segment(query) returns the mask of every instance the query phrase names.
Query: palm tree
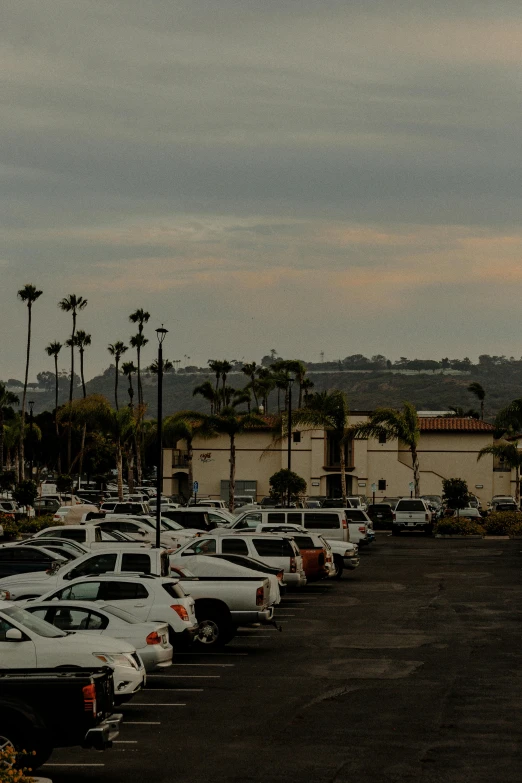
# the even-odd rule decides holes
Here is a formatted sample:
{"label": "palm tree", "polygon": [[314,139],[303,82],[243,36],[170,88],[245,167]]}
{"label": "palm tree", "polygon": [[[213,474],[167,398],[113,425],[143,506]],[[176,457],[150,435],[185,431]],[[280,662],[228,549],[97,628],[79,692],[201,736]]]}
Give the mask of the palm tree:
{"label": "palm tree", "polygon": [[480,402],[480,410],[481,414],[480,417],[482,421],[484,418],[484,404],[486,393],[484,389],[479,382],[472,382],[467,388],[468,391],[475,395]]}
{"label": "palm tree", "polygon": [[58,452],[58,473],[61,473],[61,460],[59,438],[59,428],[57,415],[58,409],[59,387],[58,360],[58,356],[63,346],[59,341],[53,341],[45,348],[46,352],[49,357],[54,357],[55,371],[55,408],[54,412],[55,424]]}
{"label": "palm tree", "polygon": [[128,378],[129,385],[128,389],[129,399],[129,407],[132,408],[133,406],[134,388],[133,390],[132,376],[136,371],[136,367],[132,361],[123,363],[121,368],[122,374]]}
{"label": "palm tree", "polygon": [[210,381],[206,380],[201,384],[195,387],[193,391],[193,396],[200,395],[210,403],[210,411],[211,415],[218,412],[219,408],[219,392],[214,387]]}
{"label": "palm tree", "polygon": [[468,418],[480,419],[480,414],[474,409],[465,409],[460,406],[450,406],[449,409],[452,413],[444,415],[449,418],[453,417]]}
{"label": "palm tree", "polygon": [[205,428],[205,420],[199,419],[195,420],[191,418],[190,411],[181,411],[165,419],[163,425],[163,431],[166,443],[176,444],[180,440],[185,440],[187,447],[188,487],[189,497],[193,495],[193,440],[196,435],[202,433],[208,437],[214,435],[209,430]]}
{"label": "palm tree", "polygon": [[[174,364],[171,360],[167,359],[163,359],[162,366],[162,370],[164,374],[170,372],[174,368]],[[150,366],[146,370],[153,375],[158,375],[158,361],[154,360]]]}
{"label": "palm tree", "polygon": [[26,284],[17,294],[20,300],[27,305],[28,311],[28,326],[27,337],[26,360],[24,384],[22,401],[21,416],[21,425],[19,449],[19,464],[18,471],[19,481],[23,480],[25,471],[24,458],[24,430],[28,379],[30,356],[31,339],[32,317],[32,305],[36,302],[43,292],[31,284]]}
{"label": "palm tree", "polygon": [[294,412],[292,417],[295,425],[300,428],[323,428],[331,432],[336,444],[339,444],[342,502],[346,503],[347,492],[346,487],[346,470],[345,447],[353,435],[349,426],[349,409],[346,394],[338,390],[333,390],[315,393],[309,396],[307,406]]}
{"label": "palm tree", "polygon": [[86,389],[84,373],[84,358],[85,348],[91,345],[91,336],[82,330],[78,330],[76,334],[75,341],[76,346],[79,348],[80,360],[80,371],[83,395],[84,399],[86,396]]}
{"label": "palm tree", "polygon": [[140,308],[129,316],[130,322],[138,324],[138,335],[131,339],[131,346],[137,349],[137,364],[138,386],[138,403],[143,405],[143,393],[141,381],[141,348],[145,346],[149,341],[143,337],[143,330],[144,324],[148,323],[150,317],[150,313]]}
{"label": "palm tree", "polygon": [[143,392],[141,380],[141,351],[149,341],[142,333],[138,333],[138,334],[130,338],[130,346],[136,349],[137,357],[138,401],[139,405],[143,404]]}
{"label": "palm tree", "polygon": [[402,411],[386,408],[378,409],[371,414],[368,422],[355,425],[353,429],[354,436],[360,438],[377,438],[383,436],[391,440],[397,440],[405,444],[411,453],[413,473],[415,497],[419,497],[420,492],[419,481],[419,465],[417,447],[420,435],[420,428],[418,416],[414,404],[404,401]]}
{"label": "palm tree", "polygon": [[256,371],[258,367],[255,361],[250,363],[244,364],[242,368],[242,372],[250,379],[250,383],[248,385],[252,390],[254,396],[256,409],[259,407],[259,403],[257,395],[256,378]]}
{"label": "palm tree", "polygon": [[234,509],[235,497],[236,449],[236,437],[257,426],[266,426],[265,420],[255,414],[243,414],[236,411],[234,405],[222,409],[218,415],[209,415],[194,411],[185,411],[176,418],[180,420],[190,422],[198,425],[198,434],[205,438],[214,437],[219,434],[226,434],[229,438],[229,446],[230,452],[229,461],[230,465],[229,482],[229,509],[232,513]]}
{"label": "palm tree", "polygon": [[113,344],[108,344],[108,350],[110,354],[114,357],[115,361],[115,400],[116,410],[119,410],[118,399],[118,391],[119,369],[119,362],[123,354],[128,350],[128,346],[126,346],[122,341],[118,341]]}
{"label": "palm tree", "polygon": [[226,380],[229,373],[233,368],[232,363],[225,359],[221,363],[221,369],[222,389],[224,393],[226,384]]}
{"label": "palm tree", "polygon": [[510,470],[515,469],[516,473],[515,482],[515,498],[518,506],[520,499],[520,469],[522,465],[522,450],[518,450],[518,440],[511,442],[504,442],[490,445],[481,449],[477,457],[477,461],[486,455],[491,455],[505,463]]}
{"label": "palm tree", "polygon": [[[73,326],[70,340],[71,356],[71,369],[69,395],[69,406],[71,406],[73,398],[74,380],[74,355],[76,331],[77,312],[84,310],[87,305],[88,301],[82,297],[75,294],[71,294],[59,301],[58,305],[62,311],[72,313]],[[72,459],[72,426],[68,426],[68,470],[70,470]]]}
{"label": "palm tree", "polygon": [[7,410],[13,406],[19,404],[19,397],[15,394],[7,390],[6,386],[0,382],[0,474],[4,469],[4,416]]}
{"label": "palm tree", "polygon": [[[300,393],[304,391],[304,401],[306,405],[310,396],[310,390],[314,388],[315,384],[309,377],[305,377],[300,385]],[[298,406],[301,407],[301,402]]]}

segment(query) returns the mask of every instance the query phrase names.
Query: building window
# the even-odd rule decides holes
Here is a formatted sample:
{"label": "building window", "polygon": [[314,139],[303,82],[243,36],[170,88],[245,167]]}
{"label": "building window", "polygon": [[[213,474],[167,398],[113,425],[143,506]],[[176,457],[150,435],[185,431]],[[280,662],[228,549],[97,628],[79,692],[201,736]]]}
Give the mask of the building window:
{"label": "building window", "polygon": [[381,491],[385,491],[386,489],[386,480],[382,479],[378,480],[378,490]]}
{"label": "building window", "polygon": [[383,432],[379,434],[378,441],[381,444],[385,444],[387,441],[387,437],[386,433]]}
{"label": "building window", "polygon": [[300,443],[301,441],[301,432],[299,431],[295,432],[293,432],[293,442],[296,443]]}
{"label": "building window", "polygon": [[[334,433],[329,431],[327,434],[325,447],[326,449],[326,465],[331,468],[340,467],[340,446],[339,439]],[[352,439],[348,439],[344,445],[345,465],[348,469],[353,466]]]}

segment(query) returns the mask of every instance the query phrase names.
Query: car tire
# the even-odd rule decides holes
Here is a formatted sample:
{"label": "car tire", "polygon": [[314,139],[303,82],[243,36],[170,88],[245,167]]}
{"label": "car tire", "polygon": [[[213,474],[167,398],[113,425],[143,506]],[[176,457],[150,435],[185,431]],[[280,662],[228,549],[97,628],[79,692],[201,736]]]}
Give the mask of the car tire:
{"label": "car tire", "polygon": [[21,755],[16,764],[17,767],[28,767],[33,770],[41,766],[48,760],[52,753],[53,748],[43,742],[41,738],[39,740],[31,730],[30,726],[24,727],[1,722],[0,725],[0,751],[12,745],[19,754],[25,751],[31,755]]}
{"label": "car tire", "polygon": [[195,645],[209,649],[220,649],[235,637],[235,629],[225,611],[211,605],[203,603],[199,605],[196,602],[196,615],[199,626],[198,634],[194,638]]}
{"label": "car tire", "polygon": [[334,579],[339,580],[342,578],[344,567],[344,565],[342,557],[338,555],[334,555],[334,565],[336,570],[332,577]]}
{"label": "car tire", "polygon": [[392,536],[399,536],[400,534],[400,529],[397,525],[393,525],[392,528]]}

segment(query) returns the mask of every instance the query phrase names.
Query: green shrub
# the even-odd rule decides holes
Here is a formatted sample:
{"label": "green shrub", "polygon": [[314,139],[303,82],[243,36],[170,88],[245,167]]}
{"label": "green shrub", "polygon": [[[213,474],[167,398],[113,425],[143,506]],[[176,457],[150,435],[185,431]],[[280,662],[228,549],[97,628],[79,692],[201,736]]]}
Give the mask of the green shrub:
{"label": "green shrub", "polygon": [[513,524],[509,531],[509,535],[514,536],[522,536],[522,521],[520,521]]}
{"label": "green shrub", "polygon": [[487,535],[511,535],[514,527],[522,524],[522,513],[512,512],[494,512],[485,519],[483,524]]}
{"label": "green shrub", "polygon": [[434,533],[441,535],[484,535],[485,531],[483,526],[473,520],[462,517],[459,518],[451,517],[439,521],[434,528]]}
{"label": "green shrub", "polygon": [[0,524],[3,529],[3,534],[4,540],[14,540],[18,538],[19,534],[19,526],[17,522],[9,516],[3,515],[5,514],[0,514]]}

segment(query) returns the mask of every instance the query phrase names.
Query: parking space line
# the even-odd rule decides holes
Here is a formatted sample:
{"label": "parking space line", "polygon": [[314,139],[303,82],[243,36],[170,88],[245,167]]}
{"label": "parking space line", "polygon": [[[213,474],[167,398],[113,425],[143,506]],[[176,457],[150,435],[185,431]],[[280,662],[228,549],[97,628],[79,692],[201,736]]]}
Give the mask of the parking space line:
{"label": "parking space line", "polygon": [[122,740],[113,740],[113,744],[138,744],[138,741]]}
{"label": "parking space line", "polygon": [[148,690],[149,693],[156,692],[180,692],[185,693],[202,692],[205,690],[202,688],[155,688]]}
{"label": "parking space line", "polygon": [[126,705],[127,706],[135,706],[139,707],[148,706],[155,707],[170,706],[183,707],[187,706],[186,703],[151,703],[138,702]]}
{"label": "parking space line", "polygon": [[248,656],[248,653],[239,653],[241,652],[235,653],[227,652],[199,653],[195,653],[189,652],[187,653],[175,653],[176,656],[209,656],[207,657],[216,656],[229,656],[233,657],[242,656]]}
{"label": "parking space line", "polygon": [[229,667],[234,667],[236,664],[224,663],[226,664],[220,663],[176,663],[171,666],[190,667],[222,667],[220,668]]}
{"label": "parking space line", "polygon": [[161,725],[161,722],[157,721],[130,721],[124,720],[124,724],[127,725]]}
{"label": "parking space line", "polygon": [[278,619],[282,617],[294,617],[297,615],[293,614],[278,614],[277,616],[277,620]]}
{"label": "parking space line", "polygon": [[102,763],[57,763],[49,762],[45,764],[44,763],[43,767],[47,767],[51,766],[56,767],[103,767],[106,765]]}
{"label": "parking space line", "polygon": [[218,679],[222,676],[218,675],[192,675],[188,674],[186,675],[148,675],[148,678],[150,678],[162,676],[163,678],[170,679],[190,678],[192,679],[196,678],[201,679]]}

